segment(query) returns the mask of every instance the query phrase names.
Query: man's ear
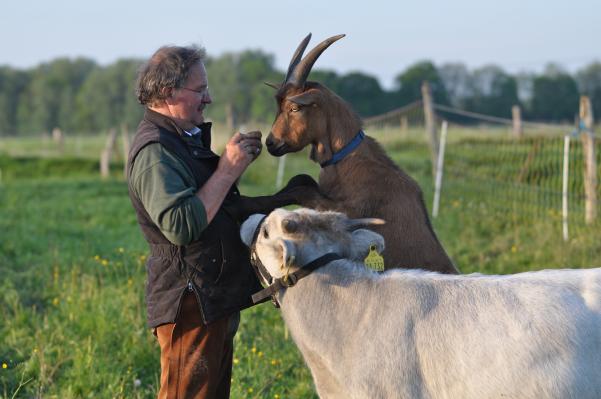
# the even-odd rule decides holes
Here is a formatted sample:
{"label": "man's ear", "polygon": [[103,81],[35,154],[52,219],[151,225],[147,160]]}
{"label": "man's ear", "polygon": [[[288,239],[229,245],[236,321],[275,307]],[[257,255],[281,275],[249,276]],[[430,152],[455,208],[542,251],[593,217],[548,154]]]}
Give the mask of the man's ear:
{"label": "man's ear", "polygon": [[286,268],[294,264],[296,256],[296,248],[293,242],[289,240],[280,239],[277,243],[281,246],[282,252],[282,261],[281,268]]}
{"label": "man's ear", "polygon": [[165,102],[169,103],[170,101],[173,97],[174,88],[170,87],[164,87],[161,89],[161,93],[163,97]]}
{"label": "man's ear", "polygon": [[351,241],[352,239],[351,252],[352,250],[351,258],[357,260],[363,260],[369,252],[371,246],[375,246],[377,251],[381,254],[384,250],[385,246],[384,239],[381,235],[370,230],[364,229],[358,229],[352,232]]}

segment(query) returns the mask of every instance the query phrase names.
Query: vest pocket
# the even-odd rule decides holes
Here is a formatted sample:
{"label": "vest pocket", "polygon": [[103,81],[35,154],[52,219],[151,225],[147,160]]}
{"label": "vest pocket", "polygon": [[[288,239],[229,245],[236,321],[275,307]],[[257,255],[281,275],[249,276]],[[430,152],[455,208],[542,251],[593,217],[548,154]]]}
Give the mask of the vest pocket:
{"label": "vest pocket", "polygon": [[187,260],[187,263],[193,266],[193,270],[199,277],[208,282],[214,283],[218,281],[222,273],[224,260],[222,243],[218,238],[208,243],[204,243],[197,251],[193,251],[191,262]]}

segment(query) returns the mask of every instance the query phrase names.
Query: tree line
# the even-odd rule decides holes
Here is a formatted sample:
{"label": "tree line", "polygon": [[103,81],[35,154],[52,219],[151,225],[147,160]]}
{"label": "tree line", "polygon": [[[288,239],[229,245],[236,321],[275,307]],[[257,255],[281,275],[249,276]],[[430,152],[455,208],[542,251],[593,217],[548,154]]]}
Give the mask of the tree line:
{"label": "tree line", "polygon": [[[398,74],[391,89],[384,89],[375,77],[362,72],[339,74],[333,71],[315,69],[308,79],[320,81],[348,101],[362,117],[373,116],[405,105],[421,98],[421,82],[429,80],[435,102],[474,112],[510,118],[512,105],[520,105],[524,119],[554,122],[573,121],[578,109],[579,95],[591,96],[594,114],[601,115],[601,62],[594,62],[572,74],[551,63],[542,73],[510,74],[494,64],[471,70],[461,63],[449,63],[438,66],[429,61],[421,61],[410,66]],[[135,82],[138,70],[143,61],[138,59],[122,59],[103,67],[89,58],[59,58],[29,69],[19,69],[0,65],[0,135],[12,135],[48,132],[57,127],[66,132],[92,133],[123,125],[133,129],[139,121],[143,111],[135,96]],[[213,103],[206,111],[211,119],[226,123],[233,128],[248,122],[271,122],[275,114],[274,90],[262,82],[280,83],[284,77],[284,72],[276,69],[273,55],[257,50],[248,50],[237,53],[227,53],[217,57],[209,57],[206,63]]]}

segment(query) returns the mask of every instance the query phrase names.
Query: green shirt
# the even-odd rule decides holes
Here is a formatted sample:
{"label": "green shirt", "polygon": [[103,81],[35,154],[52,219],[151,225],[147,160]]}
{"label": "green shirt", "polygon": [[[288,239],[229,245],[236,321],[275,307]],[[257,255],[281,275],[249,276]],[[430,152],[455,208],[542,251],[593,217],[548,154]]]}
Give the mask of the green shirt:
{"label": "green shirt", "polygon": [[[201,233],[208,223],[205,209],[200,199],[195,195],[198,189],[193,173],[177,156],[167,150],[160,143],[153,143],[143,148],[136,157],[131,174],[131,179],[135,192],[152,220],[170,242],[176,245],[186,245],[199,238]],[[193,137],[185,140],[194,140],[199,138]]]}

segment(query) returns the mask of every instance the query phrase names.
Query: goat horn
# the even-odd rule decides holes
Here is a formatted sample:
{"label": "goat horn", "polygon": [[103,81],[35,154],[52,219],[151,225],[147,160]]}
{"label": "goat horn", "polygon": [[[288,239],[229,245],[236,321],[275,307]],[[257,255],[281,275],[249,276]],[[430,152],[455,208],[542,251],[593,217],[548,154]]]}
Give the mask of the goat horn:
{"label": "goat horn", "polygon": [[286,79],[285,83],[291,83],[297,87],[303,87],[310,72],[312,67],[317,59],[331,44],[345,36],[343,33],[339,35],[333,36],[323,41],[309,52],[298,64],[290,77]]}
{"label": "goat horn", "polygon": [[351,231],[363,226],[372,225],[381,225],[386,223],[383,219],[375,218],[360,218],[358,219],[348,219],[346,223],[346,226],[347,230]]}
{"label": "goat horn", "polygon": [[280,85],[269,82],[264,82],[264,84],[276,90],[279,90],[280,89]]}
{"label": "goat horn", "polygon": [[301,42],[294,53],[290,62],[286,77],[284,81],[284,84],[288,82],[290,78],[297,66],[301,60],[303,54],[311,38],[312,34],[310,32]]}

